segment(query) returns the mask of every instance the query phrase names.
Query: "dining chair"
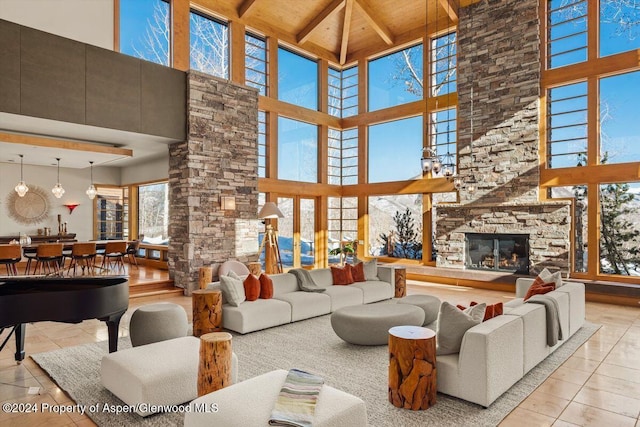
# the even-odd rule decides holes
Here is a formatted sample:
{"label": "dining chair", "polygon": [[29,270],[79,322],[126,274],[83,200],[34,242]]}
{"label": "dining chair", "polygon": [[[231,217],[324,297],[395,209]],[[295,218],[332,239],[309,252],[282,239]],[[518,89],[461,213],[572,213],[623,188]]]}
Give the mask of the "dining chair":
{"label": "dining chair", "polygon": [[138,267],[137,259],[136,257],[138,253],[140,242],[139,240],[136,240],[129,243],[126,250],[126,254],[128,258],[129,262],[130,265],[134,265]]}
{"label": "dining chair", "polygon": [[34,268],[33,274],[37,274],[39,270],[43,274],[59,273],[63,258],[63,243],[43,243],[38,245],[35,257],[36,261]]}
{"label": "dining chair", "polygon": [[21,260],[22,256],[21,250],[21,246],[16,244],[2,244],[0,247],[0,265],[4,264],[8,275],[12,276],[17,274],[17,269],[16,264]]}
{"label": "dining chair", "polygon": [[111,269],[111,265],[117,266],[119,271],[121,269],[125,270],[124,262],[124,258],[126,254],[127,246],[127,241],[110,241],[106,243],[101,266],[102,269]]}
{"label": "dining chair", "polygon": [[84,242],[82,243],[74,243],[70,255],[66,256],[71,259],[71,261],[67,270],[69,274],[73,266],[73,275],[75,276],[77,267],[79,264],[83,275],[86,267],[88,273],[93,273],[95,268],[96,248],[96,242]]}

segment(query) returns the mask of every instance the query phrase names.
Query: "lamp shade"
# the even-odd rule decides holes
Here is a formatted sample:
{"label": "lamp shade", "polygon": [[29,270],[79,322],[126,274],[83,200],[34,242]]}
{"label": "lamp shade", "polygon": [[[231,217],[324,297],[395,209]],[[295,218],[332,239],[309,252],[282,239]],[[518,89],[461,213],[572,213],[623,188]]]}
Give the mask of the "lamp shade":
{"label": "lamp shade", "polygon": [[276,218],[284,218],[284,214],[280,210],[277,205],[273,202],[266,202],[261,209],[257,217],[261,219]]}

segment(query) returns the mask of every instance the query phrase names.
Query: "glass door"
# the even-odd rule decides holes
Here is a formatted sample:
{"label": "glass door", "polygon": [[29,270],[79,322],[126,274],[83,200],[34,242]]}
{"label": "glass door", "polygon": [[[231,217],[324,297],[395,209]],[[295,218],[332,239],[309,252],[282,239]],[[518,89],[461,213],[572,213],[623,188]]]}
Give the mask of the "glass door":
{"label": "glass door", "polygon": [[311,198],[303,198],[299,196],[282,196],[277,198],[277,205],[284,215],[284,218],[278,218],[278,244],[282,261],[283,269],[303,267],[312,267],[315,263],[315,199]]}

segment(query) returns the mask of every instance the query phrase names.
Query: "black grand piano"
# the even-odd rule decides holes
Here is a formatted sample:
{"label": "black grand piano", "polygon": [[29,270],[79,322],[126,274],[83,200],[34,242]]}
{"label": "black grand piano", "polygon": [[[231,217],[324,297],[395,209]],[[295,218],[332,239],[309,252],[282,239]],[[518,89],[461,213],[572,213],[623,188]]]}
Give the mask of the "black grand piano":
{"label": "black grand piano", "polygon": [[[117,350],[119,320],[128,308],[129,298],[129,285],[127,276],[94,276],[65,278],[48,276],[1,276],[0,281],[0,329],[11,328],[15,330],[16,347],[15,360],[20,361],[25,358],[24,346],[26,323],[42,321],[54,321],[70,323],[78,323],[83,320],[96,318],[106,322],[108,328],[109,344],[109,353]],[[0,345],[0,351],[9,339],[9,334]]]}

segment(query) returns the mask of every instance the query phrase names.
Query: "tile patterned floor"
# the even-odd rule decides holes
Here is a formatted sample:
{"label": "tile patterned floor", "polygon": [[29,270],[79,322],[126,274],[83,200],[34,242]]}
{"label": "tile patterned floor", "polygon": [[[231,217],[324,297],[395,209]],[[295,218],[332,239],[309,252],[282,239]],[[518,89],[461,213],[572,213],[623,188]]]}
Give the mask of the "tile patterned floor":
{"label": "tile patterned floor", "polygon": [[[599,303],[586,303],[587,321],[603,324],[602,328],[508,416],[502,421],[501,426],[595,426],[640,427],[640,308],[618,306]],[[50,404],[73,404],[72,400],[28,357],[20,366],[13,361],[13,342],[0,355],[0,402]],[[89,320],[76,325],[48,322],[37,323],[28,326],[26,352],[30,354],[107,339],[105,326],[97,320]],[[426,293],[454,303],[467,304],[472,300],[490,303],[509,300],[513,297],[502,292],[409,281],[408,293]],[[95,425],[87,416],[75,413],[61,414],[48,413],[26,414],[13,414],[0,411],[0,426],[90,426]],[[127,317],[140,305],[161,301],[172,302],[182,305],[191,318],[191,299],[181,296],[140,298],[132,301]],[[40,395],[28,395],[28,387],[41,387]],[[129,334],[125,326],[120,331],[121,337]]]}

